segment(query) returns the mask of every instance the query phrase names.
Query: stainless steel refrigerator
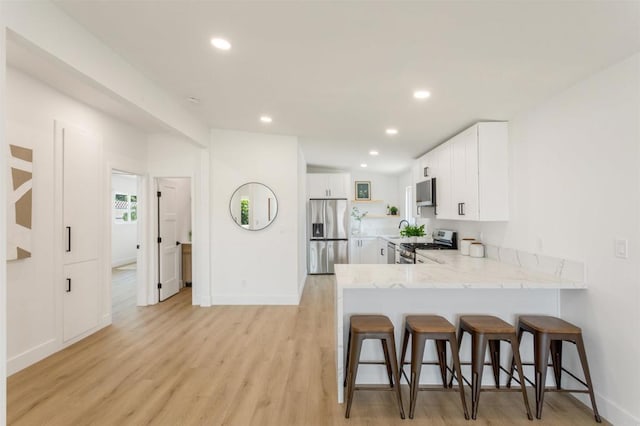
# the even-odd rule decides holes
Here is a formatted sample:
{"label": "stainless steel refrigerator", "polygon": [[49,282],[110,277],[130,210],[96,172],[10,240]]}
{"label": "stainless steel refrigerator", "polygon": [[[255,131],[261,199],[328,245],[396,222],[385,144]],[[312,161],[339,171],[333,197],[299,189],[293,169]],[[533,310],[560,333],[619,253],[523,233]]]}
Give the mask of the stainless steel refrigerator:
{"label": "stainless steel refrigerator", "polygon": [[348,263],[348,204],[347,199],[310,199],[308,207],[308,234],[310,239],[308,250],[308,268],[309,274],[334,274],[334,264],[343,263]]}

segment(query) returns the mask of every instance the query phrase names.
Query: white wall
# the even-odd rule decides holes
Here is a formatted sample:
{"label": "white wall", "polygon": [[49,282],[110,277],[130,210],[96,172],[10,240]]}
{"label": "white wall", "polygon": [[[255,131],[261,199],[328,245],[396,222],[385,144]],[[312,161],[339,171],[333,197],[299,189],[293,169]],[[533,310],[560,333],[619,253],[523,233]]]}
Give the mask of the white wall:
{"label": "white wall", "polygon": [[170,128],[203,146],[207,145],[209,136],[207,126],[197,120],[169,94],[150,80],[78,23],[50,2],[4,2],[0,3],[0,28],[7,27],[80,74],[89,77],[93,83],[101,87],[116,98],[135,106]]}
{"label": "white wall", "polygon": [[[457,228],[463,236],[481,237],[488,243],[582,261],[586,263],[588,292],[565,292],[561,297],[561,316],[582,327],[601,414],[616,425],[640,425],[640,364],[640,263],[640,54],[636,55],[584,80],[537,107],[514,118],[510,123],[510,186],[511,220],[507,223],[476,224],[453,221],[431,221],[435,226]],[[629,241],[629,259],[614,257],[614,241],[617,237]],[[575,366],[576,360],[571,349],[564,352]]]}
{"label": "white wall", "polygon": [[[8,371],[12,373],[60,348],[62,339],[57,329],[56,302],[59,288],[54,281],[54,235],[60,224],[54,223],[53,211],[58,200],[55,195],[54,173],[53,126],[56,119],[102,137],[107,162],[111,156],[129,155],[133,158],[146,156],[145,136],[130,126],[120,122],[64,95],[19,71],[7,68],[7,124],[11,129],[11,135],[24,134],[34,149],[33,204],[33,235],[34,247],[33,258],[11,262],[7,266],[7,298],[9,302],[7,331],[8,337]],[[108,324],[110,313],[109,287],[104,283],[101,293],[102,318]],[[105,184],[104,199],[108,198],[110,194]],[[105,183],[107,180],[107,167],[105,166]],[[101,262],[105,262],[105,256],[101,254]],[[105,223],[105,230],[110,227]]]}
{"label": "white wall", "polygon": [[[297,138],[293,137],[220,130],[213,130],[211,136],[211,210],[212,248],[210,261],[212,266],[212,299],[214,304],[298,304],[300,256],[299,240],[301,195],[298,181],[301,177],[299,162],[300,157]],[[229,210],[229,201],[236,188],[248,182],[261,182],[272,189],[278,200],[278,213],[274,222],[263,230],[249,231],[240,227],[232,220]]]}
{"label": "white wall", "polygon": [[[111,215],[111,266],[116,267],[136,262],[137,251],[136,246],[138,242],[137,233],[137,222],[115,223],[113,219],[113,215]],[[128,175],[113,173],[111,179],[111,201],[116,193],[131,195],[137,195],[137,177],[134,175]]]}
{"label": "white wall", "polygon": [[297,180],[298,184],[298,207],[297,205],[298,213],[298,297],[301,298],[307,274],[307,194],[306,163],[303,151],[299,145],[298,150]]}
{"label": "white wall", "polygon": [[[0,264],[0,424],[6,423],[6,402],[7,350],[7,325],[6,321],[7,315],[7,301],[6,262],[2,261]],[[5,121],[6,114],[5,110],[6,96],[6,71],[5,40],[6,32],[2,25],[0,25],[0,65],[0,146],[7,147],[5,132]],[[6,241],[6,202],[0,203],[0,240]],[[0,173],[0,199],[5,200],[7,196],[6,192],[7,184],[6,179],[7,173]],[[0,153],[0,170],[5,171],[7,164],[7,149],[2,149]],[[6,244],[0,245],[0,259],[6,259]]]}
{"label": "white wall", "polygon": [[[398,225],[403,216],[404,204],[402,195],[398,191],[399,180],[398,176],[362,171],[356,171],[351,173],[351,188],[349,189],[351,200],[355,200],[355,181],[371,181],[371,199],[381,201],[370,203],[350,203],[357,207],[361,213],[367,212],[371,216],[362,220],[362,233],[374,235],[379,234],[398,234]],[[399,211],[398,216],[391,216],[383,218],[374,218],[373,216],[387,215],[387,205],[398,207]],[[352,221],[352,228],[357,225]]]}

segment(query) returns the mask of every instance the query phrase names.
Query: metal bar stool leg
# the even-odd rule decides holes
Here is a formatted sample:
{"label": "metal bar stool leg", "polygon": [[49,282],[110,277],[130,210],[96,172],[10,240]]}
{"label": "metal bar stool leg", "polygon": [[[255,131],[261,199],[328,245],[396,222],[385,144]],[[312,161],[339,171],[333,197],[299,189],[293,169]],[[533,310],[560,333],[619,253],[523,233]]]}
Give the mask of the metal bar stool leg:
{"label": "metal bar stool leg", "polygon": [[563,340],[551,340],[550,345],[550,349],[555,381],[557,390],[561,390],[562,357],[562,350]]}
{"label": "metal bar stool leg", "polygon": [[549,357],[550,346],[550,342],[546,333],[536,333],[534,335],[534,350],[535,380],[536,410],[536,418],[541,420],[546,383],[547,369]]}
{"label": "metal bar stool leg", "polygon": [[410,393],[410,403],[409,418],[413,420],[418,391],[421,371],[426,338],[424,335],[415,332],[412,336],[411,374]]}
{"label": "metal bar stool leg", "polygon": [[472,333],[472,384],[471,388],[472,400],[472,414],[471,412],[472,419],[476,420],[481,387],[484,364],[484,360],[486,352],[487,342],[485,335],[478,333]]}
{"label": "metal bar stool leg", "polygon": [[527,416],[529,420],[533,420],[526,390],[523,369],[520,357],[519,350],[519,346],[516,342],[514,338],[510,340],[513,356],[515,362],[516,368],[518,372],[521,390],[526,410]]}
{"label": "metal bar stool leg", "polygon": [[442,379],[443,388],[448,388],[447,377],[447,357],[446,344],[446,340],[435,340],[437,352],[438,362]]}
{"label": "metal bar stool leg", "polygon": [[[462,376],[461,367],[459,356],[459,349],[458,345],[456,341],[456,335],[452,332],[448,339],[451,348],[453,363],[455,374],[458,378],[458,383],[460,394],[462,404],[465,418],[467,420],[469,419],[469,415],[467,407]],[[453,382],[453,374],[451,380]]]}
{"label": "metal bar stool leg", "polygon": [[[515,366],[514,361],[514,357],[512,354],[511,362],[509,370],[509,376],[506,384],[507,388],[511,388],[511,384],[513,377]],[[523,333],[524,332],[518,323],[517,334],[518,347],[519,347],[522,339]],[[523,380],[522,376],[519,380]]]}
{"label": "metal bar stool leg", "polygon": [[496,388],[500,388],[500,340],[490,340],[488,341],[491,363],[492,369],[495,385]]}
{"label": "metal bar stool leg", "polygon": [[[387,346],[386,350],[387,350],[390,360],[393,377],[395,381],[395,391],[397,398],[401,418],[405,420],[405,414],[402,399],[400,385],[399,387],[400,379],[398,369],[398,363],[396,353],[395,339],[392,331],[389,338],[384,340]],[[390,384],[393,386],[393,383]]]}
{"label": "metal bar stool leg", "polygon": [[593,390],[593,386],[590,374],[586,353],[583,342],[582,335],[578,335],[575,342],[577,348],[581,363],[586,382],[587,383],[593,411],[596,422],[601,423],[601,418],[597,409],[595,397]]}
{"label": "metal bar stool leg", "polygon": [[349,418],[355,387],[358,365],[363,339],[357,332],[352,337],[352,352],[349,358],[349,365],[347,381],[347,403],[345,415],[345,418]]}

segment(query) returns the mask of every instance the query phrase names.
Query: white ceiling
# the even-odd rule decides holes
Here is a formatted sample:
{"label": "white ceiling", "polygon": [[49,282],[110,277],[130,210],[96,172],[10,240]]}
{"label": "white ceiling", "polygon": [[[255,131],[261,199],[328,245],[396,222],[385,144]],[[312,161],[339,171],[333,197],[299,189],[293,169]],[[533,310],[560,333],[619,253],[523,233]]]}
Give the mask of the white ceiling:
{"label": "white ceiling", "polygon": [[[300,137],[308,164],[354,170],[366,161],[371,171],[396,174],[407,167],[411,160],[477,120],[507,120],[587,76],[640,50],[640,2],[539,2],[487,2],[310,2],[74,1],[62,0],[55,3],[154,81],[174,95],[178,101],[212,127],[294,135]],[[228,53],[214,50],[208,41],[215,35],[225,37],[234,45]],[[412,91],[418,87],[432,91],[432,97],[423,103],[412,100]],[[257,120],[261,114],[270,114],[275,121],[267,126]],[[399,128],[399,135],[389,138],[383,131],[390,126]],[[192,105],[184,99],[191,95],[202,99],[201,105]],[[369,149],[380,150],[379,158],[368,157]]]}

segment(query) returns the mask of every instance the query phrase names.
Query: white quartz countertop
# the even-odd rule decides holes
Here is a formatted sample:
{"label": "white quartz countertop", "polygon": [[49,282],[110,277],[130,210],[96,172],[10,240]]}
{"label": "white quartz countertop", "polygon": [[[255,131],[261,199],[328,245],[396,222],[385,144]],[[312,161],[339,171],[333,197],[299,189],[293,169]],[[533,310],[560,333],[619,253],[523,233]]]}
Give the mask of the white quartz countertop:
{"label": "white quartz countertop", "polygon": [[448,251],[420,250],[417,252],[438,263],[428,264],[335,264],[336,281],[339,289],[356,288],[436,288],[451,289],[455,288],[486,289],[504,288],[521,289],[537,288],[544,289],[586,289],[585,283],[565,279],[558,275],[544,273],[486,258],[476,258],[460,255],[458,251]]}

